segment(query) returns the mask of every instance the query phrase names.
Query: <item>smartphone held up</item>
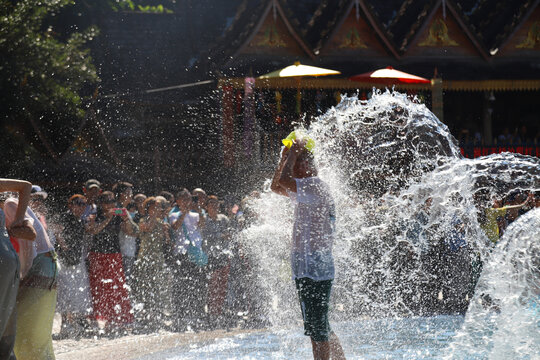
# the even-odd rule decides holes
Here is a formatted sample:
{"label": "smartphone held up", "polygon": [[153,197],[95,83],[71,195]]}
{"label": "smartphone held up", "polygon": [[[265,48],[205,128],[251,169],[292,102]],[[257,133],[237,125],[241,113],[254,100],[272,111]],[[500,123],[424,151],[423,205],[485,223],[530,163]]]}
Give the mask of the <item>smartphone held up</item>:
{"label": "smartphone held up", "polygon": [[116,216],[126,216],[127,214],[127,209],[123,208],[114,208],[113,210],[113,214]]}

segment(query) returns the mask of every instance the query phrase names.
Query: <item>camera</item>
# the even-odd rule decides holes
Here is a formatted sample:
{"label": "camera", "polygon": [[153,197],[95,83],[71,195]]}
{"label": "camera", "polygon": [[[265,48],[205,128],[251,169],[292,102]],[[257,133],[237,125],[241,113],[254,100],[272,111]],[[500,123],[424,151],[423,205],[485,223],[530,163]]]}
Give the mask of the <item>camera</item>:
{"label": "camera", "polygon": [[114,215],[117,216],[123,216],[127,215],[127,210],[124,208],[114,208],[113,211],[114,211]]}

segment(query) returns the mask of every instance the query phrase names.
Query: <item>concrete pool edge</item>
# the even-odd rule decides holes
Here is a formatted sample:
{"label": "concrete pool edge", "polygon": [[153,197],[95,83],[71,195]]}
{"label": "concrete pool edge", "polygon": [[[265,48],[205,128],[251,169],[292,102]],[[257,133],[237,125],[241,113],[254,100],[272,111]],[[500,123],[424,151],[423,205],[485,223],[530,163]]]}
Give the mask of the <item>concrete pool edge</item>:
{"label": "concrete pool edge", "polygon": [[258,329],[254,330],[246,329],[234,329],[232,330],[220,330],[201,332],[188,332],[184,333],[160,332],[150,334],[134,335],[128,335],[116,338],[85,338],[78,340],[70,339],[53,341],[53,345],[55,354],[57,360],[99,360],[103,359],[124,360],[136,359],[147,355],[193,344],[199,344],[222,338],[233,337],[242,334],[251,334],[264,331],[266,329]]}

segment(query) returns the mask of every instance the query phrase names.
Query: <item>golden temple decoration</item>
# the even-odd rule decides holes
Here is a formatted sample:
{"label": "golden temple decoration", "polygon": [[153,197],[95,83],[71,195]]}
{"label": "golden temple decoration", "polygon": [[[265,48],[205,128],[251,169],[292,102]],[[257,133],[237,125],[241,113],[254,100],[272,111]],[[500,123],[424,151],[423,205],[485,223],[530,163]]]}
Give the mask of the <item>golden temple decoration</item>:
{"label": "golden temple decoration", "polygon": [[517,45],[516,44],[516,48],[529,49],[534,49],[539,47],[540,43],[540,21],[535,21],[531,26],[528,32],[527,37],[523,42]]}
{"label": "golden temple decoration", "polygon": [[431,24],[427,38],[422,42],[418,45],[424,47],[447,46],[457,46],[459,45],[455,40],[451,39],[448,33],[448,28],[446,24],[442,18],[438,18]]}
{"label": "golden temple decoration", "polygon": [[263,37],[260,41],[256,43],[257,46],[274,47],[285,47],[286,43],[282,40],[280,35],[277,30],[275,24],[273,24],[268,26],[264,29],[264,33]]}
{"label": "golden temple decoration", "polygon": [[80,135],[79,134],[73,143],[71,149],[72,152],[81,153],[90,152],[91,150],[91,146],[89,142],[84,138]]}
{"label": "golden temple decoration", "polygon": [[357,48],[367,48],[367,46],[363,40],[361,38],[359,32],[357,28],[353,26],[347,32],[344,39],[340,42],[339,48],[348,48],[352,49]]}

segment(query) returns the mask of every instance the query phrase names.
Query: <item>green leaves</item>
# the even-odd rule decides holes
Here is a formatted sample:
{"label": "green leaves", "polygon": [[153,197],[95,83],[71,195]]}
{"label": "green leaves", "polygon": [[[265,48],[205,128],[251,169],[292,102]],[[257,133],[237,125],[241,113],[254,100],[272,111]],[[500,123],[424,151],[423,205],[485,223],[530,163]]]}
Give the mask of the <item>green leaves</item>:
{"label": "green leaves", "polygon": [[173,13],[173,11],[166,8],[161,4],[153,6],[154,5],[149,5],[135,4],[135,2],[131,0],[117,0],[115,1],[110,1],[109,3],[111,7],[114,11],[138,11],[148,13]]}
{"label": "green leaves", "polygon": [[[93,88],[99,80],[88,49],[85,48],[86,43],[98,35],[98,31],[94,26],[82,32],[71,34],[67,40],[62,41],[52,27],[46,25],[47,17],[57,13],[65,6],[74,3],[69,0],[22,0],[17,2],[0,0],[0,130],[7,128],[19,128],[22,133],[29,133],[28,127],[33,128],[34,132],[43,132],[53,145],[64,142],[64,139],[54,139],[56,128],[72,128],[84,116],[82,91],[87,88]],[[63,146],[53,146],[57,151]],[[51,134],[47,134],[47,129],[51,129]]]}

